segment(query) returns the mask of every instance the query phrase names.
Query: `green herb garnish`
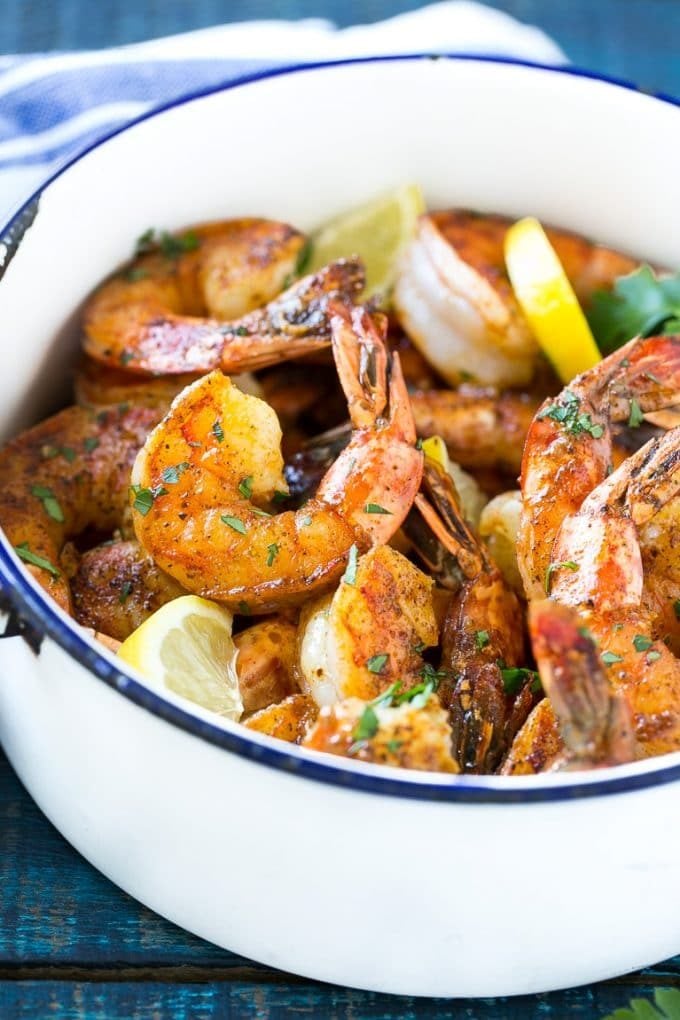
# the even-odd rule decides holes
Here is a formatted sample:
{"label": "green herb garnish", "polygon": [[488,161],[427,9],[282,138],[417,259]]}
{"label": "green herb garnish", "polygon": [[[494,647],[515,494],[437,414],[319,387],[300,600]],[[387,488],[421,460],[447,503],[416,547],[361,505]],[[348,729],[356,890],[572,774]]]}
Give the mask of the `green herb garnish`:
{"label": "green herb garnish", "polygon": [[596,340],[603,354],[609,354],[635,336],[648,336],[664,333],[680,332],[680,274],[659,278],[647,264],[629,274],[618,278],[611,291],[598,291],[593,295],[587,317]]}
{"label": "green herb garnish", "polygon": [[19,545],[14,547],[16,553],[23,561],[48,571],[53,577],[58,578],[61,576],[59,570],[47,559],[31,551],[27,542],[24,542]]}
{"label": "green herb garnish", "polygon": [[652,650],[647,653],[646,660],[649,664],[661,658],[661,652],[656,650]]}
{"label": "green herb garnish", "polygon": [[84,438],[83,444],[85,451],[89,453],[94,451],[100,444],[100,440],[94,436]]}
{"label": "green herb garnish", "polygon": [[238,518],[230,515],[221,515],[221,521],[237,532],[244,535],[247,533],[247,528],[244,522]]}
{"label": "green herb garnish", "polygon": [[392,512],[375,503],[367,503],[364,508],[364,512],[369,514],[373,514],[392,515]]}
{"label": "green herb garnish", "polygon": [[120,594],[118,600],[121,605],[124,605],[127,599],[130,595],[133,589],[133,585],[131,581],[125,580],[121,586]]}
{"label": "green herb garnish", "polygon": [[607,665],[613,665],[611,664],[619,663],[623,661],[623,657],[616,654],[610,651],[605,651],[602,655],[602,661]]}
{"label": "green herb garnish", "polygon": [[157,243],[163,255],[169,258],[174,259],[185,253],[193,251],[199,247],[200,243],[198,236],[194,231],[189,231],[183,235],[177,236],[164,231],[159,235]]}
{"label": "green herb garnish", "polygon": [[64,523],[64,517],[62,509],[51,488],[40,485],[33,485],[31,488],[31,494],[42,501],[44,508],[49,517],[60,523]]}
{"label": "green herb garnish", "polygon": [[550,594],[551,580],[553,572],[559,569],[564,568],[573,571],[577,571],[579,568],[578,564],[573,561],[565,561],[561,562],[554,562],[549,564],[546,570],[544,587],[546,594]]}
{"label": "green herb garnish", "polygon": [[680,990],[675,988],[654,988],[654,1007],[648,999],[636,998],[631,1000],[628,1007],[619,1009],[603,1018],[603,1020],[680,1020]]}
{"label": "green herb garnish", "polygon": [[368,659],[366,663],[366,667],[371,673],[378,674],[382,673],[389,659],[389,655],[386,653],[379,653]]}
{"label": "green herb garnish", "polygon": [[476,646],[478,650],[483,650],[490,642],[490,638],[487,630],[480,630],[475,632],[475,640]]}
{"label": "green herb garnish", "polygon": [[271,543],[267,548],[268,552],[267,561],[267,566],[272,566],[273,562],[280,551],[280,546],[276,543]]}
{"label": "green herb garnish", "polygon": [[537,682],[540,691],[540,679],[539,675],[536,671],[526,668],[519,667],[513,668],[505,667],[500,669],[503,686],[505,693],[511,695],[517,694],[522,687],[529,681],[532,685],[532,690],[534,690],[534,686]]}
{"label": "green herb garnish", "polygon": [[252,488],[253,476],[247,476],[240,481],[238,485],[238,492],[246,499],[250,499],[252,492]]}
{"label": "green herb garnish", "polygon": [[167,494],[167,490],[161,486],[157,486],[153,488],[144,487],[140,485],[131,485],[131,491],[135,498],[133,502],[133,509],[137,510],[142,516],[146,516],[152,507],[156,498]]}
{"label": "green herb garnish", "polygon": [[636,428],[640,426],[644,419],[644,415],[638,402],[634,397],[630,401],[630,409],[629,413],[628,426],[632,428]]}
{"label": "green herb garnish", "polygon": [[586,433],[596,439],[602,437],[604,430],[603,426],[594,422],[589,414],[585,412],[579,412],[580,398],[566,389],[555,402],[543,408],[537,415],[538,419],[549,418],[561,424],[567,432],[576,435]]}
{"label": "green herb garnish", "polygon": [[182,462],[174,466],[168,467],[162,472],[161,477],[163,482],[169,484],[176,484],[181,476],[190,466],[189,462]]}
{"label": "green herb garnish", "polygon": [[148,277],[148,272],[144,269],[140,267],[135,267],[133,266],[126,270],[123,275],[125,280],[129,282],[136,282]]}
{"label": "green herb garnish", "polygon": [[342,579],[344,583],[354,586],[356,581],[358,554],[358,548],[354,543],[349,550],[347,567],[343,576]]}
{"label": "green herb garnish", "polygon": [[219,418],[212,424],[212,432],[215,437],[219,443],[222,443],[224,439],[224,434]]}
{"label": "green herb garnish", "polygon": [[650,638],[643,635],[635,635],[633,639],[633,644],[637,652],[642,652],[648,650],[652,646],[653,642]]}

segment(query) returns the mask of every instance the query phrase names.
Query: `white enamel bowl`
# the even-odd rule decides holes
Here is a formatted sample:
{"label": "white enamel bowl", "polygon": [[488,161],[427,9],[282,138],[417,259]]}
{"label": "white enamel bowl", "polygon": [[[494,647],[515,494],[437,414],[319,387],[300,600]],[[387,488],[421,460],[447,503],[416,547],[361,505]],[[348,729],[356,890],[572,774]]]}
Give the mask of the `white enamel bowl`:
{"label": "white enamel bowl", "polygon": [[[43,810],[72,844],[112,880],[159,913],[209,940],[255,959],[311,977],[363,988],[420,995],[481,996],[534,992],[595,981],[680,952],[680,755],[598,773],[509,780],[410,774],[318,756],[198,715],[121,673],[113,659],[96,648],[37,590],[3,540],[0,573],[12,634],[23,620],[24,635],[0,640],[0,737],[14,767]],[[73,312],[94,284],[129,254],[132,240],[150,225],[166,228],[213,218],[257,213],[309,227],[402,181],[420,181],[431,207],[461,205],[519,215],[529,212],[662,264],[679,264],[680,110],[672,104],[611,83],[548,69],[474,59],[401,58],[304,69],[265,77],[172,106],[114,136],[71,165],[7,229],[0,303],[6,370],[0,424],[6,437],[55,406],[77,340]]]}

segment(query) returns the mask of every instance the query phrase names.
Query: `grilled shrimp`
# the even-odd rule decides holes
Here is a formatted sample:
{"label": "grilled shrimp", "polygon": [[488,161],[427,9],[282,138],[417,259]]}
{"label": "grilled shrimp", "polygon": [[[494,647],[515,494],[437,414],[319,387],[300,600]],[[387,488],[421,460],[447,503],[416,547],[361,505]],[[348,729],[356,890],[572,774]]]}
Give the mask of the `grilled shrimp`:
{"label": "grilled shrimp", "polygon": [[[435,694],[430,693],[424,705],[414,702],[393,705],[387,701],[379,701],[373,705],[357,698],[351,698],[321,709],[318,719],[311,727],[302,741],[303,746],[357,760],[411,769],[455,773],[460,771],[451,753],[451,733],[446,714]],[[371,727],[361,726],[368,710]]]}
{"label": "grilled shrimp", "polygon": [[343,580],[335,592],[304,607],[300,622],[300,657],[301,687],[322,707],[353,696],[369,701],[397,681],[405,691],[422,680],[425,666],[421,651],[438,643],[438,629],[434,612],[432,594],[433,582],[398,552],[387,546],[378,546],[359,558],[352,576]]}
{"label": "grilled shrimp", "polygon": [[[550,576],[551,597],[577,611],[581,625],[597,644],[613,690],[623,692],[633,717],[636,758],[644,758],[680,749],[680,662],[659,636],[659,622],[644,595],[643,558],[640,547],[640,533],[680,496],[680,429],[675,429],[651,441],[622,464],[585,499],[579,510],[565,518],[554,544],[555,561]],[[550,761],[562,746],[551,705],[547,702],[538,706],[517,737],[504,771],[514,774],[535,771]]]}
{"label": "grilled shrimp", "polygon": [[332,307],[333,351],[354,427],[352,439],[323,478],[315,497],[299,510],[270,515],[268,509],[277,492],[286,494],[280,449],[281,431],[275,414],[264,402],[242,393],[217,370],[183,391],[162,423],[151,433],[133,468],[133,520],[138,539],[159,566],[186,588],[234,607],[259,612],[299,603],[334,586],[346,565],[353,546],[361,550],[389,541],[405,517],[420,485],[423,454],[415,448],[415,430],[397,356],[389,364],[385,346],[369,315],[359,307],[351,311],[337,302]]}
{"label": "grilled shrimp", "polygon": [[71,608],[70,590],[60,559],[65,543],[88,528],[110,533],[127,518],[130,469],[151,428],[158,423],[159,413],[154,408],[124,407],[109,408],[96,414],[81,407],[69,407],[10,441],[0,453],[0,520],[9,540],[41,585],[68,612]]}
{"label": "grilled shrimp", "polygon": [[[439,699],[448,710],[452,729],[453,756],[465,772],[491,772],[496,768],[533,704],[529,671],[519,668],[524,660],[523,619],[519,601],[484,548],[475,537],[463,519],[457,494],[449,475],[437,464],[428,458],[425,467],[425,488],[432,503],[422,495],[417,496],[417,506],[441,543],[457,560],[464,579],[461,587],[452,597],[444,625],[441,667],[442,679],[438,688]],[[504,679],[508,670],[520,683],[507,694]]]}
{"label": "grilled shrimp", "polygon": [[282,294],[278,293],[292,278],[303,238],[287,225],[258,220],[238,220],[196,228],[188,235],[196,240],[192,249],[172,258],[158,250],[140,257],[127,270],[105,282],[88,302],[84,314],[84,347],[87,354],[107,366],[139,373],[165,375],[208,372],[220,366],[231,373],[249,371],[328,346],[331,337],[326,305],[332,297],[353,300],[364,285],[363,269],[357,260],[341,260],[291,285]]}
{"label": "grilled shrimp", "polygon": [[[454,386],[474,374],[474,379],[484,385],[521,386],[532,378],[539,358],[538,348],[514,296],[505,268],[503,247],[506,232],[512,221],[502,216],[484,215],[462,210],[449,210],[422,216],[415,237],[405,252],[394,292],[394,303],[401,323],[412,340],[446,380]],[[638,263],[627,257],[567,232],[548,229],[550,239],[579,298],[585,302],[594,290],[611,285],[615,278],[631,271]]]}
{"label": "grilled shrimp", "polygon": [[680,398],[680,336],[663,336],[647,339],[635,339],[577,378],[555,399],[547,400],[532,422],[525,446],[521,476],[523,504],[518,539],[518,562],[527,597],[534,600],[545,595],[546,577],[550,562],[559,559],[552,549],[555,537],[564,518],[579,509],[584,500],[606,477],[612,463],[612,422],[627,422],[632,428],[641,423],[643,414],[676,404]]}

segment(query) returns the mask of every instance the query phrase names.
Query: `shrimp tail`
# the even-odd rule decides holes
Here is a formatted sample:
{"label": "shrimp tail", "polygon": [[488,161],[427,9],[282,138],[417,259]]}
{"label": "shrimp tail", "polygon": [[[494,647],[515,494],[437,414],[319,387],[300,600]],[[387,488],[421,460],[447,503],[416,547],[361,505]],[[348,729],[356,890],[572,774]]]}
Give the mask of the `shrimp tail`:
{"label": "shrimp tail", "polygon": [[612,690],[595,643],[581,625],[578,614],[570,608],[550,600],[542,600],[531,604],[529,612],[529,622],[532,645],[542,682],[559,722],[566,753],[554,766],[558,769],[606,766],[630,762],[636,758],[636,746],[632,716],[624,694]]}
{"label": "shrimp tail", "polygon": [[331,305],[351,307],[365,285],[365,272],[360,259],[339,259],[319,271],[296,282],[266,306],[222,327],[221,367],[225,373],[257,370],[281,360],[294,358],[313,353],[331,344]]}

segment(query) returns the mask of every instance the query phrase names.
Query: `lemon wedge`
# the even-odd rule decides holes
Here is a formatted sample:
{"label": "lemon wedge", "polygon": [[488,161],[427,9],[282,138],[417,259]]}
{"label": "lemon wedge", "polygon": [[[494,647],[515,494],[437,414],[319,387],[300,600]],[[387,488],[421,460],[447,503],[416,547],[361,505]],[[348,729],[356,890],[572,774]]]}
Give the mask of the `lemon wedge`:
{"label": "lemon wedge", "polygon": [[507,269],[516,297],[540,346],[564,383],[570,382],[575,376],[597,364],[602,358],[582,310],[558,257],[538,220],[530,217],[518,221],[508,229],[505,239],[505,257]]}
{"label": "lemon wedge", "polygon": [[161,607],[128,637],[118,650],[119,657],[157,686],[165,687],[177,694],[203,707],[235,721],[240,719],[243,709],[235,666],[236,649],[232,639],[232,614],[219,604],[193,595],[178,598]]}
{"label": "lemon wedge", "polygon": [[421,188],[413,183],[395,189],[330,221],[313,236],[309,271],[318,270],[335,259],[357,255],[361,257],[366,268],[367,278],[364,298],[378,293],[387,295],[394,281],[399,256],[414,234],[418,217],[426,208]]}

